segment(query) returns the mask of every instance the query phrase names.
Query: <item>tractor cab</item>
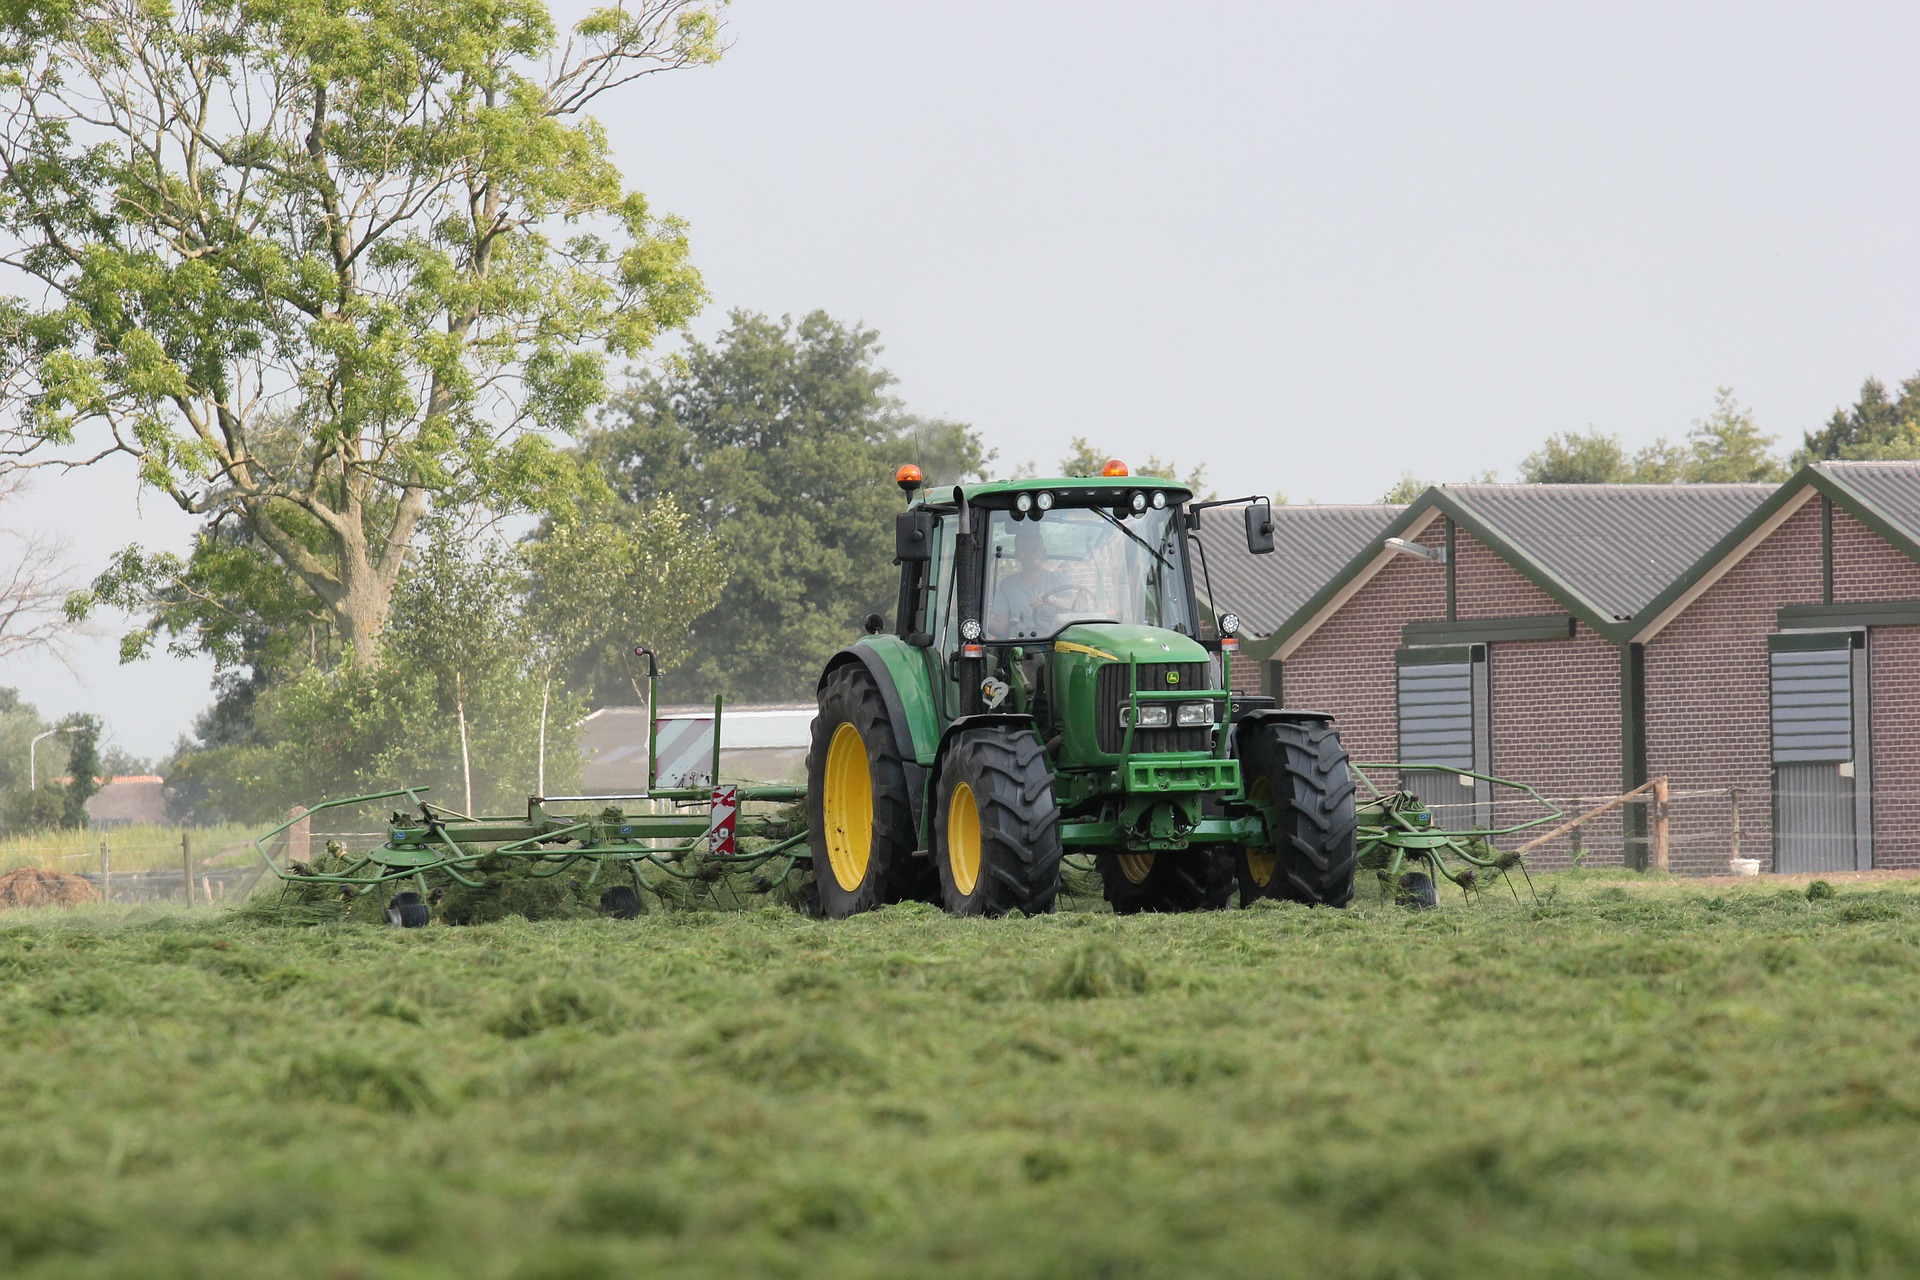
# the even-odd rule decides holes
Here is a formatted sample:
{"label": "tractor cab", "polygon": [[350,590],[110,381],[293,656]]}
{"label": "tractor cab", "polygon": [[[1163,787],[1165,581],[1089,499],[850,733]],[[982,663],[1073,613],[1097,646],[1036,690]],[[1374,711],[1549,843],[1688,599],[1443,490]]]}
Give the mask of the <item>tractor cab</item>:
{"label": "tractor cab", "polygon": [[[1100,755],[1116,756],[1125,728],[1140,730],[1129,754],[1174,744],[1153,730],[1187,728],[1209,732],[1179,736],[1177,750],[1209,750],[1216,745],[1212,727],[1226,722],[1225,690],[1236,622],[1228,615],[1225,625],[1200,611],[1196,567],[1205,563],[1197,531],[1199,510],[1220,503],[1195,503],[1190,488],[1169,480],[1133,476],[1116,460],[1101,477],[1000,482],[956,489],[936,498],[919,498],[918,469],[902,468],[900,480],[912,503],[898,518],[897,552],[902,572],[895,631],[899,638],[926,654],[942,719],[1003,712],[1035,716]],[[1075,671],[1113,664],[1148,664],[1149,695],[1186,690],[1196,698],[1189,705],[1149,701],[1135,720],[1122,704],[1123,673],[1117,668],[1093,683],[1109,685],[1091,735],[1076,733],[1065,705]],[[1271,551],[1270,509],[1263,500],[1238,499],[1248,505],[1249,551]]]}

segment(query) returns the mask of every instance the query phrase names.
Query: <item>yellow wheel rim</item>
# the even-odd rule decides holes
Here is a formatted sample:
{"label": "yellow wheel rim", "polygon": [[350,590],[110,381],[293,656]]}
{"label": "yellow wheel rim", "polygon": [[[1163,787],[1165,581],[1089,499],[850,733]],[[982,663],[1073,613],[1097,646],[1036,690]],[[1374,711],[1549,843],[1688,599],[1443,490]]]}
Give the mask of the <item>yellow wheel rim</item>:
{"label": "yellow wheel rim", "polygon": [[[1248,872],[1253,883],[1260,888],[1266,888],[1272,879],[1277,862],[1276,855],[1251,846],[1244,846],[1244,855]],[[1255,780],[1248,790],[1248,799],[1263,806],[1271,806],[1272,794],[1269,780],[1263,777]]]}
{"label": "yellow wheel rim", "polygon": [[1154,864],[1156,853],[1122,854],[1117,855],[1119,867],[1128,881],[1133,884],[1140,884],[1148,877]]}
{"label": "yellow wheel rim", "polygon": [[978,805],[969,785],[961,782],[949,800],[947,820],[947,854],[951,876],[956,892],[963,896],[970,896],[978,882],[981,862],[981,826]]}
{"label": "yellow wheel rim", "polygon": [[867,876],[873,836],[873,800],[871,774],[866,748],[857,729],[849,722],[836,727],[829,745],[824,776],[823,815],[826,843],[832,874],[843,891],[857,890]]}

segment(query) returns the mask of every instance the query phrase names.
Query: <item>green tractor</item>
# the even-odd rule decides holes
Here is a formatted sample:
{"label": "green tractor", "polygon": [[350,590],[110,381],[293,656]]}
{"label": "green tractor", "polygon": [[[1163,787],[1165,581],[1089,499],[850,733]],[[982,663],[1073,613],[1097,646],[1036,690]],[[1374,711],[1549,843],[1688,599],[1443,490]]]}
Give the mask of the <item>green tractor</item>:
{"label": "green tractor", "polygon": [[1268,898],[1342,907],[1352,898],[1356,863],[1355,782],[1330,716],[1230,692],[1237,618],[1200,615],[1194,565],[1206,574],[1198,512],[1213,505],[1244,505],[1247,551],[1272,553],[1271,507],[1261,498],[1196,503],[1186,485],[1130,474],[1116,461],[1100,477],[992,482],[929,497],[914,466],[896,477],[909,502],[896,520],[899,599],[892,631],[874,614],[862,639],[833,656],[820,676],[808,764],[809,841],[821,911],[838,918],[904,899],[936,900],[958,916],[1052,911],[1065,856],[1090,857],[1115,911],[1191,911]]}

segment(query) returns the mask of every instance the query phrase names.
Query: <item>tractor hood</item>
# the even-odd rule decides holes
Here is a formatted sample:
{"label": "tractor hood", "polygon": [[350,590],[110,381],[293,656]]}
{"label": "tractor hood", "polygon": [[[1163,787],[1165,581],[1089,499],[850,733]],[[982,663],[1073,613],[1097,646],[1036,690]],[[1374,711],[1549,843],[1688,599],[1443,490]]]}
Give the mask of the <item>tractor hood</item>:
{"label": "tractor hood", "polygon": [[1103,623],[1085,623],[1068,626],[1055,638],[1055,652],[1078,653],[1108,661],[1132,661],[1156,663],[1209,662],[1211,654],[1192,638],[1172,630],[1137,624]]}

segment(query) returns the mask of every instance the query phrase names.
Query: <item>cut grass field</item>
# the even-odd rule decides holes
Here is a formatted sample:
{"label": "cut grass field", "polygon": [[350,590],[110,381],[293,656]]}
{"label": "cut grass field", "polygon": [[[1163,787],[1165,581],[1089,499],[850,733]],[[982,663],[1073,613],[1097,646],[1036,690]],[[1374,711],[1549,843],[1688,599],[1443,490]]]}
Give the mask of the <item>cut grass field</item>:
{"label": "cut grass field", "polygon": [[1573,875],[1542,882],[1542,906],[1494,901],[1415,915],[1371,900],[1345,912],[1284,908],[1127,920],[1080,910],[1036,920],[956,921],[916,906],[833,924],[773,911],[398,931],[352,923],[293,929],[211,912],[142,915],[105,908],[0,919],[0,1273],[11,1276],[914,1277],[1910,1276],[1920,1272],[1920,883],[1845,884],[1828,900],[1776,882],[1703,887]]}

